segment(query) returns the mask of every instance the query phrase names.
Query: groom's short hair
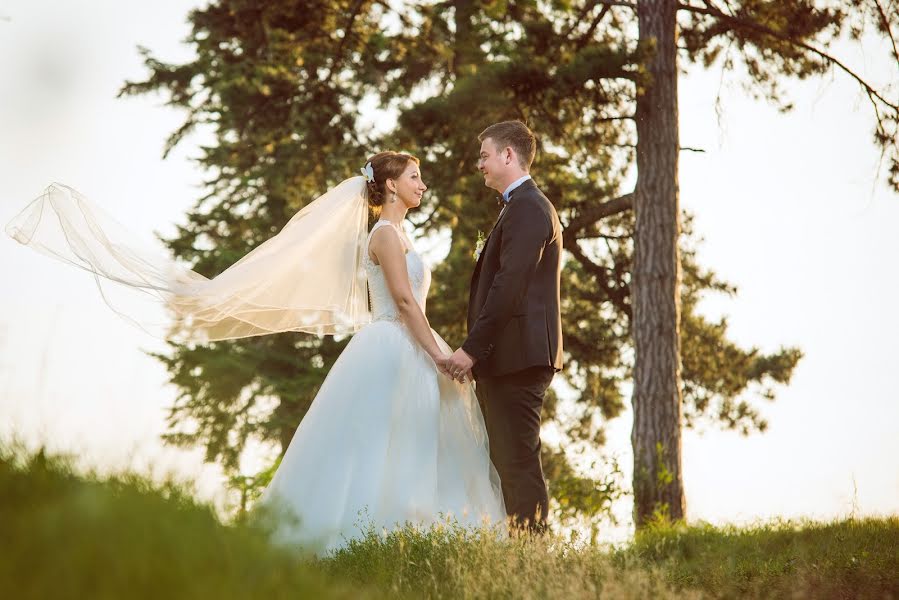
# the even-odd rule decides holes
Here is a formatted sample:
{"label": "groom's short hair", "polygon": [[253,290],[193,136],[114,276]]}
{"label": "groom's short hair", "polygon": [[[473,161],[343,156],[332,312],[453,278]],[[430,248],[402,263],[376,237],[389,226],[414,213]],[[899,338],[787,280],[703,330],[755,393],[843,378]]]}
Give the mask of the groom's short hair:
{"label": "groom's short hair", "polygon": [[523,122],[516,120],[511,120],[490,125],[478,136],[478,140],[482,142],[487,138],[491,138],[499,150],[509,147],[513,148],[519,160],[520,166],[525,170],[529,170],[536,154],[536,138],[533,132]]}

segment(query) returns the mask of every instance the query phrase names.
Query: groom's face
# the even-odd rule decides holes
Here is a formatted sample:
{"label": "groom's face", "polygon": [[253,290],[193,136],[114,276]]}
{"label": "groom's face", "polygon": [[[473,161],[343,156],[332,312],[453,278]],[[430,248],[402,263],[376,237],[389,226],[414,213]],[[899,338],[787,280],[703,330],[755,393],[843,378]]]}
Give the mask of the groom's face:
{"label": "groom's face", "polygon": [[496,145],[492,138],[488,137],[482,141],[478,163],[478,169],[484,175],[485,181],[485,185],[502,193],[504,190],[502,183],[508,167],[506,158]]}

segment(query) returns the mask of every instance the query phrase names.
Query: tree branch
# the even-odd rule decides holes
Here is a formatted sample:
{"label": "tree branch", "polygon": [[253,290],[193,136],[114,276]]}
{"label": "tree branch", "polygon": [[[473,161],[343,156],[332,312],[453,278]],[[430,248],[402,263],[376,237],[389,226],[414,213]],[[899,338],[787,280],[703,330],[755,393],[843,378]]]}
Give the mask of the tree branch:
{"label": "tree branch", "polygon": [[602,5],[610,7],[616,6],[620,6],[629,8],[633,10],[637,9],[636,3],[622,0],[595,0],[595,5]]}
{"label": "tree branch", "polygon": [[374,3],[380,6],[399,20],[405,29],[414,29],[414,24],[404,13],[393,8],[387,0],[375,0]]}
{"label": "tree branch", "polygon": [[329,70],[328,74],[324,81],[326,85],[330,83],[336,72],[342,68],[344,58],[344,50],[347,43],[350,38],[353,25],[362,7],[364,0],[356,0],[348,16],[344,30],[344,34],[335,53],[334,62]]}
{"label": "tree branch", "polygon": [[572,24],[567,29],[563,35],[564,38],[569,38],[574,32],[578,25],[580,25],[589,12],[597,5],[588,1],[584,5]]}
{"label": "tree branch", "polygon": [[897,48],[897,44],[892,32],[888,17],[886,13],[881,5],[879,0],[873,0],[877,8],[885,29],[892,45],[894,55],[899,65],[899,48]]}
{"label": "tree branch", "polygon": [[635,120],[635,117],[632,115],[625,115],[623,116],[604,117],[598,118],[593,120],[594,123],[603,122],[611,122],[627,120]]}
{"label": "tree branch", "polygon": [[836,66],[851,77],[864,88],[872,102],[874,97],[895,111],[899,113],[899,104],[895,104],[887,100],[860,76],[837,58],[813,46],[797,40],[758,23],[747,19],[728,15],[718,9],[710,7],[704,8],[682,3],[678,5],[679,9],[717,18],[737,28],[746,29],[772,37],[804,49],[822,58],[831,64]]}
{"label": "tree branch", "polygon": [[629,193],[619,197],[591,207],[586,210],[579,212],[577,217],[571,220],[565,228],[565,234],[575,234],[579,231],[587,227],[596,223],[604,218],[632,209],[634,197],[634,193]]}
{"label": "tree branch", "polygon": [[596,264],[588,257],[584,253],[574,238],[570,236],[563,236],[563,245],[566,250],[573,255],[576,260],[594,277],[599,287],[606,295],[613,304],[630,318],[631,316],[631,308],[625,300],[628,294],[628,287],[623,284],[619,286],[613,286],[609,281],[609,269]]}
{"label": "tree branch", "polygon": [[576,44],[576,50],[581,50],[589,41],[592,37],[596,29],[596,28],[611,8],[609,5],[604,5],[597,16],[595,17],[588,30],[584,35],[579,38]]}
{"label": "tree branch", "polygon": [[611,235],[589,232],[582,232],[578,235],[576,235],[576,239],[581,240],[588,240],[601,239],[605,241],[623,241],[632,239],[632,234],[618,235]]}
{"label": "tree branch", "polygon": [[410,217],[409,220],[412,224],[414,230],[418,230],[423,226],[431,221],[437,212],[440,207],[436,202],[431,211],[422,220],[417,222]]}

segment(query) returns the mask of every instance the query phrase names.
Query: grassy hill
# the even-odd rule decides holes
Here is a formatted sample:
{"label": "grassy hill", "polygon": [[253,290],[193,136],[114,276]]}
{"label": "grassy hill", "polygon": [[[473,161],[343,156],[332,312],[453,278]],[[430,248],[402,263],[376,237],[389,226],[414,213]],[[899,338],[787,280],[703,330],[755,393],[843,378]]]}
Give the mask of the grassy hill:
{"label": "grassy hill", "polygon": [[558,538],[502,541],[448,527],[425,533],[407,529],[384,536],[375,533],[325,561],[270,546],[264,526],[250,523],[221,524],[210,507],[197,502],[177,483],[153,483],[132,473],[107,477],[74,473],[65,458],[0,449],[0,595],[4,598],[379,598],[383,597],[596,598],[899,598],[899,518],[855,519],[831,523],[785,523],[741,529],[704,526],[667,526],[644,532],[626,548],[578,547]]}

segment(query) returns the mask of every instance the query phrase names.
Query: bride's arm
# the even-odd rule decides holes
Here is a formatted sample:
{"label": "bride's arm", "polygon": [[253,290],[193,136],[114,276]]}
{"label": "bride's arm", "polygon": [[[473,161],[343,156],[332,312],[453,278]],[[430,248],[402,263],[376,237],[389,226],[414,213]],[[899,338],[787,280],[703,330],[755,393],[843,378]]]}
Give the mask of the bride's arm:
{"label": "bride's arm", "polygon": [[369,247],[370,251],[376,258],[384,274],[388,288],[397,307],[401,318],[417,342],[436,363],[446,357],[436,342],[426,317],[414,297],[411,288],[403,245],[396,231],[391,227],[382,227],[373,234]]}

